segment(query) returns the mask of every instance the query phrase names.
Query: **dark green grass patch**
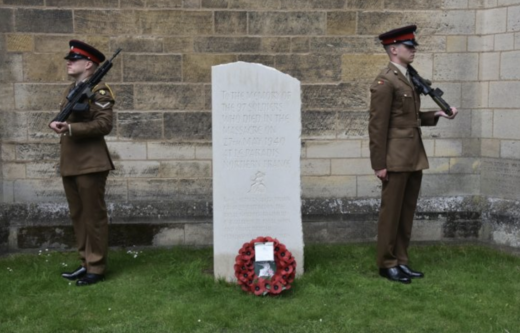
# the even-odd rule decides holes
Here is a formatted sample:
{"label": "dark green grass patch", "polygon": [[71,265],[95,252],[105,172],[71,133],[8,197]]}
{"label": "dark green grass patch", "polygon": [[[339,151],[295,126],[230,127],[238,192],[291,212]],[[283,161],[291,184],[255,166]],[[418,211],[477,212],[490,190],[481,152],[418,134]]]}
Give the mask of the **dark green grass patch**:
{"label": "dark green grass patch", "polygon": [[413,269],[425,271],[426,278],[414,280],[411,286],[393,283],[379,277],[375,264],[375,251],[373,245],[312,245],[305,248],[305,274],[293,283],[293,288],[276,297],[258,297],[246,294],[234,284],[214,280],[210,273],[213,261],[211,249],[184,248],[122,251],[111,251],[107,281],[93,286],[79,288],[58,276],[61,271],[74,269],[77,265],[76,254],[44,251],[35,255],[16,255],[0,259],[0,332],[258,332],[486,332],[508,333],[520,332],[520,258],[488,248],[468,245],[456,246],[416,246],[411,249]]}

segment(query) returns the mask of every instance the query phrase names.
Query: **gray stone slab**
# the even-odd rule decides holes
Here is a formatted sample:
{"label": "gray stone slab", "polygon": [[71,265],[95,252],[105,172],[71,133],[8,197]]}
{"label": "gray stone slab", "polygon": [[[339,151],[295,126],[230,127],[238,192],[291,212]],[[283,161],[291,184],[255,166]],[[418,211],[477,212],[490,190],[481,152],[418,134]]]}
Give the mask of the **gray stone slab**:
{"label": "gray stone slab", "polygon": [[266,66],[241,62],[212,67],[212,77],[213,171],[214,233],[214,267],[215,277],[234,281],[234,260],[243,244],[259,236],[271,236],[287,246],[297,260],[297,274],[303,274],[303,234],[301,220],[300,183],[301,109],[300,82],[292,77]]}

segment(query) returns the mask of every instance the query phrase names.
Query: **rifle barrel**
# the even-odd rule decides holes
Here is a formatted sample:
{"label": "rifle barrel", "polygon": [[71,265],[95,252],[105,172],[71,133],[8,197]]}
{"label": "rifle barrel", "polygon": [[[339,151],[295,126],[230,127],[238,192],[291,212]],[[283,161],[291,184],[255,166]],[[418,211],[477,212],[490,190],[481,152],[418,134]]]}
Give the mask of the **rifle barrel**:
{"label": "rifle barrel", "polygon": [[[426,80],[422,78],[414,68],[410,65],[408,65],[408,69],[413,83],[416,88],[421,93],[425,95],[429,95],[434,101],[449,117],[452,113],[450,105],[441,97],[442,93],[440,94],[428,84]],[[439,91],[441,90],[437,88]]]}

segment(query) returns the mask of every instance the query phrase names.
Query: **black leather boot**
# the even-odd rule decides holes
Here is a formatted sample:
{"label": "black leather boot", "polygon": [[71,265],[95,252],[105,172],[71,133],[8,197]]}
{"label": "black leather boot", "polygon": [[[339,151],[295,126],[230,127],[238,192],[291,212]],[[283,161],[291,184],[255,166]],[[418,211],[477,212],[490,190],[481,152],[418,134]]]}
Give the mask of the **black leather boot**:
{"label": "black leather boot", "polygon": [[82,266],[81,266],[72,272],[63,272],[61,275],[62,277],[67,279],[70,280],[75,280],[84,276],[87,272],[86,268]]}
{"label": "black leather boot", "polygon": [[79,286],[84,286],[91,285],[104,280],[104,275],[87,273],[83,278],[82,278],[77,281],[76,280],[76,285]]}
{"label": "black leather boot", "polygon": [[411,283],[411,280],[409,276],[404,273],[396,266],[396,267],[389,268],[385,269],[386,268],[380,268],[379,271],[380,276],[385,277],[390,280],[393,281],[402,283],[407,284]]}
{"label": "black leather boot", "polygon": [[406,265],[398,265],[399,269],[407,275],[412,278],[422,278],[424,277],[424,273],[417,271],[412,270],[411,268]]}

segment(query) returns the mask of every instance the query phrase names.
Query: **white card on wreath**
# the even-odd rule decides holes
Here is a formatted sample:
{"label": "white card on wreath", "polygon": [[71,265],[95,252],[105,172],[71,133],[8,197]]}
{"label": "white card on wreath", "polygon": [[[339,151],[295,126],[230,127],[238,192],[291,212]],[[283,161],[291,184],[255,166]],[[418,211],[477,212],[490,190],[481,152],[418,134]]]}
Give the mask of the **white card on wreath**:
{"label": "white card on wreath", "polygon": [[256,262],[261,261],[274,261],[274,243],[272,242],[264,242],[266,243],[260,242],[262,243],[255,243],[255,260]]}

